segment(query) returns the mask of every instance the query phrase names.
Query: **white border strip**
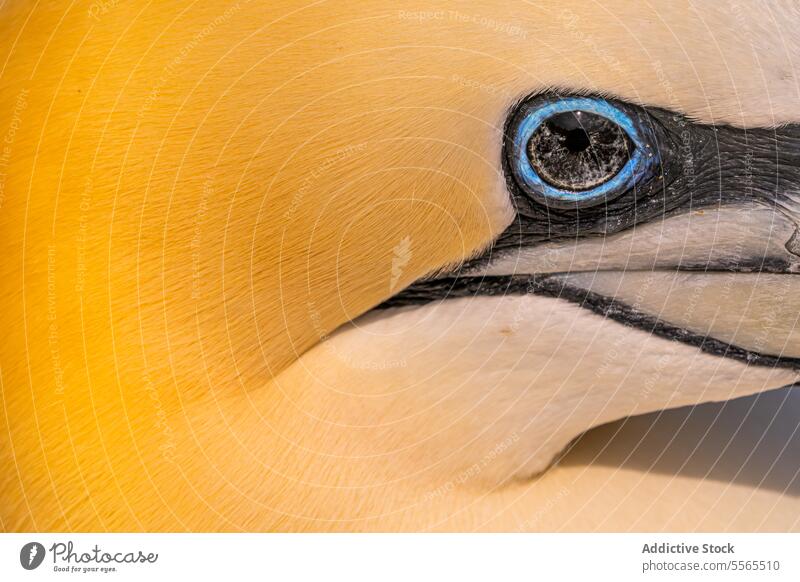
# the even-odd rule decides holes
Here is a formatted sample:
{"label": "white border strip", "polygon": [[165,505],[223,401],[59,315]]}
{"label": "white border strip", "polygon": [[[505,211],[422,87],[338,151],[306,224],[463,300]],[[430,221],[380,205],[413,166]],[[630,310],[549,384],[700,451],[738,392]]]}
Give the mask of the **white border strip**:
{"label": "white border strip", "polygon": [[[800,580],[800,534],[332,534],[29,534],[0,535],[0,580],[115,580],[177,581],[195,578],[232,581],[251,580],[399,581],[576,580],[747,580]],[[29,571],[22,567],[20,558],[30,558],[30,543],[39,543],[47,550],[39,566]],[[724,551],[710,553],[712,546]]]}

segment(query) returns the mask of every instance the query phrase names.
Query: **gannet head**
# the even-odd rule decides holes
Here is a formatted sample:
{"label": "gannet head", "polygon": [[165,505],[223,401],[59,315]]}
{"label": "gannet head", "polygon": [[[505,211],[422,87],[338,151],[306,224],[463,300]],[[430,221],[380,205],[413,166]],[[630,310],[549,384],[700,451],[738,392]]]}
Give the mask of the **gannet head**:
{"label": "gannet head", "polygon": [[514,503],[492,493],[544,471],[569,441],[590,427],[628,415],[749,394],[790,384],[798,380],[797,281],[800,112],[795,66],[799,58],[792,5],[732,10],[706,5],[679,13],[672,3],[486,2],[422,4],[245,2],[184,8],[129,1],[84,11],[11,7],[0,21],[0,43],[10,55],[0,94],[0,129],[13,128],[5,155],[0,226],[7,335],[0,348],[10,445],[3,450],[10,514],[9,527],[48,529],[419,529],[438,526],[478,527]]}

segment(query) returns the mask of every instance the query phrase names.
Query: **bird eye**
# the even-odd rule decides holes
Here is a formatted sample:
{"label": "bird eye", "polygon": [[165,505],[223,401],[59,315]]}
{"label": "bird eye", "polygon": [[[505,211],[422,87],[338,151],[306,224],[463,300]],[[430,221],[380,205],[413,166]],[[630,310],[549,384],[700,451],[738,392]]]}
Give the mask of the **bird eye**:
{"label": "bird eye", "polygon": [[639,113],[630,108],[615,105],[605,99],[585,97],[569,97],[565,98],[539,97],[523,102],[512,115],[506,140],[505,152],[507,165],[516,183],[524,193],[541,203],[556,208],[570,208],[592,206],[617,197],[628,191],[650,175],[657,164],[657,150],[652,132]]}

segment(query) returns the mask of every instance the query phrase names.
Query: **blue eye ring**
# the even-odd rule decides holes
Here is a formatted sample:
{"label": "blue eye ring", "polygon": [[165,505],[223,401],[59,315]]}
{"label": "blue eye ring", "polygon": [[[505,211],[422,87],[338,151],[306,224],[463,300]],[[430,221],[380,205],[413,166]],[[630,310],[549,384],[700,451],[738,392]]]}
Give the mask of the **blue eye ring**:
{"label": "blue eye ring", "polygon": [[[635,114],[631,114],[602,98],[582,97],[535,99],[524,104],[512,121],[509,137],[507,157],[512,175],[524,192],[543,204],[557,208],[570,208],[592,206],[614,198],[630,190],[652,174],[658,162],[654,136],[648,124],[641,122]],[[584,190],[567,190],[556,187],[544,181],[532,166],[527,149],[527,145],[538,128],[549,118],[557,114],[574,111],[583,111],[604,117],[620,127],[627,135],[635,147],[627,162],[613,177],[593,188]]]}

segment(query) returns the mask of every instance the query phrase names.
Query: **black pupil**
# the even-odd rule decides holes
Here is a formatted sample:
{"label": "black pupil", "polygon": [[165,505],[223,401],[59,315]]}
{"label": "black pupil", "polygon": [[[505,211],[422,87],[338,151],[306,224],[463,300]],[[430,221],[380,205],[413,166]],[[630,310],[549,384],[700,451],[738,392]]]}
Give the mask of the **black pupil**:
{"label": "black pupil", "polygon": [[589,134],[582,128],[576,128],[574,129],[568,130],[564,133],[565,139],[565,145],[570,152],[575,153],[579,153],[588,148],[590,144]]}
{"label": "black pupil", "polygon": [[611,179],[624,167],[633,151],[634,147],[626,132],[614,122],[600,115],[582,111],[571,111],[557,114],[545,120],[533,134],[528,144],[528,153],[532,166],[544,181],[557,188],[575,191],[591,189]]}

